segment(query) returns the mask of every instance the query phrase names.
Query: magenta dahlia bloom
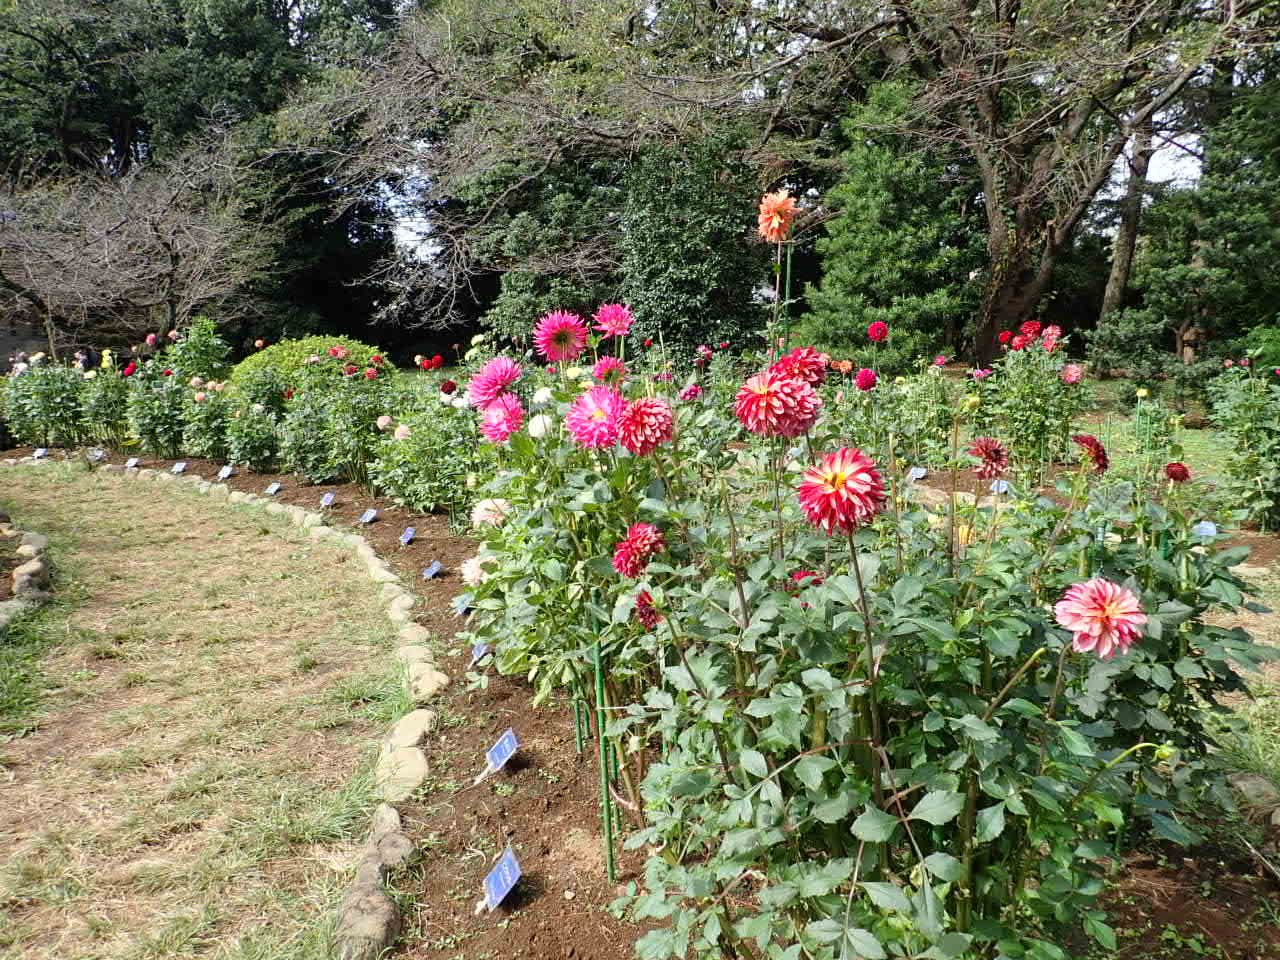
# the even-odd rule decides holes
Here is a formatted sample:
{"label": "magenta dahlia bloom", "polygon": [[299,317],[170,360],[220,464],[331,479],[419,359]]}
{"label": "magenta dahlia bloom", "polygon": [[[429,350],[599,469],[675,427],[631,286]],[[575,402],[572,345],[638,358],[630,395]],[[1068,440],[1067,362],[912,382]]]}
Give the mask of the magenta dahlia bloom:
{"label": "magenta dahlia bloom", "polygon": [[889,336],[889,329],[887,324],[881,321],[876,321],[869,324],[866,332],[869,339],[874,342],[882,342]]}
{"label": "magenta dahlia bloom", "polygon": [[665,548],[663,534],[654,526],[647,523],[635,523],[629,528],[625,539],[616,544],[612,563],[615,570],[622,575],[628,577],[638,577],[646,568],[651,558]]}
{"label": "magenta dahlia bloom", "polygon": [[599,382],[609,386],[616,387],[620,386],[626,375],[626,369],[622,360],[612,356],[604,356],[594,366],[591,372],[592,377]]}
{"label": "magenta dahlia bloom", "polygon": [[1005,473],[1009,465],[1009,455],[1005,447],[996,439],[989,437],[977,437],[969,446],[968,453],[980,461],[975,470],[976,475],[981,479],[988,480],[994,480]]}
{"label": "magenta dahlia bloom", "polygon": [[[691,383],[681,390],[677,397],[682,401],[689,401],[697,399],[701,396],[703,391],[699,384],[695,383]],[[1280,376],[1280,369],[1276,372]]]}
{"label": "magenta dahlia bloom", "polygon": [[629,331],[634,319],[632,312],[626,305],[618,304],[605,304],[600,306],[593,317],[595,324],[595,329],[607,335],[620,337],[626,335]]}
{"label": "magenta dahlia bloom", "polygon": [[1140,639],[1142,626],[1148,621],[1138,598],[1132,591],[1102,578],[1095,578],[1069,588],[1054,609],[1057,622],[1073,634],[1073,648],[1079,652],[1094,652],[1103,660],[1111,660],[1116,653],[1124,654]]}
{"label": "magenta dahlia bloom", "polygon": [[499,356],[492,359],[472,378],[467,387],[466,397],[469,404],[479,409],[486,408],[522,376],[522,369],[519,364],[504,356]]}
{"label": "magenta dahlia bloom", "polygon": [[1074,385],[1079,383],[1083,376],[1084,370],[1079,364],[1069,363],[1062,367],[1059,375],[1062,382],[1068,385]]}
{"label": "magenta dahlia bloom", "polygon": [[807,470],[797,490],[799,501],[811,523],[829,534],[848,533],[869,522],[884,505],[885,492],[882,478],[872,460],[857,448],[842,448]]}
{"label": "magenta dahlia bloom", "polygon": [[865,392],[873,389],[878,384],[878,377],[874,370],[866,368],[862,368],[856,374],[854,378],[854,383],[857,389]]}
{"label": "magenta dahlia bloom", "polygon": [[575,400],[566,417],[565,424],[570,433],[579,445],[587,449],[612,447],[617,443],[620,418],[627,404],[619,392],[608,387],[598,386],[590,389]]}
{"label": "magenta dahlia bloom", "polygon": [[666,401],[660,398],[653,397],[639,399],[627,405],[618,421],[618,433],[621,444],[633,454],[640,456],[649,454],[661,444],[672,440],[674,425],[672,411]]}
{"label": "magenta dahlia bloom", "polygon": [[539,353],[550,362],[572,361],[580,355],[586,343],[588,332],[586,325],[577,314],[561,311],[553,311],[540,319],[534,329],[534,342]]}
{"label": "magenta dahlia bloom", "polygon": [[483,435],[491,442],[497,444],[505,443],[511,436],[521,428],[524,420],[524,410],[520,401],[515,395],[507,393],[498,397],[483,411],[480,429]]}
{"label": "magenta dahlia bloom", "polygon": [[762,436],[798,437],[804,434],[816,422],[823,401],[807,382],[786,376],[778,371],[770,369],[749,378],[739,390],[735,398],[735,415],[748,430]]}
{"label": "magenta dahlia bloom", "polygon": [[812,386],[820,385],[825,379],[827,367],[830,361],[829,356],[818,352],[811,347],[794,348],[794,349],[773,364],[770,369],[792,378],[805,381]]}

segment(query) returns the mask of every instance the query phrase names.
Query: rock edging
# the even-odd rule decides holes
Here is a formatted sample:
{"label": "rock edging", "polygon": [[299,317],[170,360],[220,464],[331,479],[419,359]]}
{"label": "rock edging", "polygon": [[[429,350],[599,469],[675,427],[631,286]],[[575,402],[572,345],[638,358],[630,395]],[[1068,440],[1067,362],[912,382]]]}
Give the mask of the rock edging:
{"label": "rock edging", "polygon": [[[408,800],[424,783],[430,771],[423,745],[436,727],[436,714],[424,706],[448,686],[451,678],[439,668],[429,645],[430,633],[413,619],[414,597],[364,537],[328,526],[322,514],[227,487],[196,476],[107,463],[96,470],[126,479],[188,485],[198,493],[233,504],[254,507],[288,520],[315,541],[332,540],[350,546],[362,562],[386,609],[388,618],[399,628],[396,658],[403,670],[405,683],[417,708],[399,719],[383,739],[375,769],[375,786],[381,801],[374,814],[369,835],[357,860],[355,874],[340,903],[335,934],[336,956],[341,960],[376,960],[394,943],[401,930],[400,911],[384,887],[388,873],[410,862],[416,850],[402,827],[399,813],[394,805]],[[4,465],[51,463],[29,457],[19,460],[4,460]],[[38,536],[42,549],[48,542]]]}
{"label": "rock edging", "polygon": [[12,598],[0,603],[0,638],[6,633],[10,623],[20,615],[48,600],[50,596],[51,575],[50,564],[47,558],[48,539],[43,535],[19,529],[7,515],[0,514],[0,536],[20,540],[15,552],[21,562],[12,572]]}

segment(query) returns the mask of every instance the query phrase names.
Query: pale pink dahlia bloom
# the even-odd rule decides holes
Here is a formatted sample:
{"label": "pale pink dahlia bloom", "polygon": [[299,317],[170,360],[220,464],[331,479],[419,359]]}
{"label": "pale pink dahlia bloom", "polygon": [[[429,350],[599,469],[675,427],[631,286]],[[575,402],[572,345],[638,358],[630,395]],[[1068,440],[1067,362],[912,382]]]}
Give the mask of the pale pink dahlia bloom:
{"label": "pale pink dahlia bloom", "polygon": [[592,377],[599,382],[614,387],[620,386],[626,375],[625,363],[616,357],[604,356],[593,367],[591,373]]}
{"label": "pale pink dahlia bloom", "polygon": [[798,437],[804,434],[816,422],[822,403],[821,398],[807,382],[787,376],[775,370],[770,369],[749,378],[739,390],[735,398],[735,413],[740,422],[751,432],[764,436]]}
{"label": "pale pink dahlia bloom", "polygon": [[574,402],[565,418],[565,425],[578,445],[585,448],[605,448],[617,444],[619,421],[625,407],[625,400],[617,391],[605,386],[597,386],[580,395]]}
{"label": "pale pink dahlia bloom", "polygon": [[480,431],[491,442],[497,444],[505,443],[522,426],[524,419],[524,410],[519,399],[512,394],[502,394],[483,410]]}
{"label": "pale pink dahlia bloom", "polygon": [[534,328],[534,341],[539,353],[550,362],[572,361],[580,355],[586,343],[588,331],[586,325],[577,314],[561,311],[553,311],[540,319]]}
{"label": "pale pink dahlia bloom", "polygon": [[470,381],[467,388],[467,400],[473,407],[484,409],[522,376],[522,369],[519,364],[504,356],[498,356],[490,360]]}
{"label": "pale pink dahlia bloom", "polygon": [[481,557],[477,555],[464,560],[460,567],[461,579],[465,585],[473,587],[481,585],[487,577],[487,572],[484,568]]}
{"label": "pale pink dahlia bloom", "polygon": [[626,406],[618,421],[619,440],[625,448],[635,455],[648,455],[660,445],[672,439],[674,425],[672,411],[666,401],[660,398],[652,397],[635,400]]}
{"label": "pale pink dahlia bloom", "polygon": [[393,422],[393,418],[388,415],[382,415],[377,418],[376,423],[377,429],[384,432],[390,428]]}
{"label": "pale pink dahlia bloom", "polygon": [[471,521],[474,527],[490,526],[501,527],[506,521],[511,511],[511,503],[505,499],[499,498],[488,498],[477,501],[472,510]]}
{"label": "pale pink dahlia bloom", "polygon": [[1143,626],[1147,621],[1138,597],[1130,590],[1101,577],[1071,586],[1054,608],[1057,622],[1073,634],[1073,648],[1079,652],[1095,652],[1102,660],[1111,660],[1116,653],[1124,654],[1141,638]]}
{"label": "pale pink dahlia bloom", "polygon": [[612,563],[617,572],[628,577],[637,577],[645,570],[651,558],[665,548],[663,534],[654,526],[647,523],[635,523],[628,530],[626,538],[615,545],[615,551]]}
{"label": "pale pink dahlia bloom", "polygon": [[395,430],[393,434],[394,438],[399,441],[403,441],[409,439],[411,435],[411,431],[407,424],[400,424]]}
{"label": "pale pink dahlia bloom", "polygon": [[857,448],[841,448],[807,470],[798,488],[799,502],[811,523],[831,535],[837,532],[848,533],[869,522],[885,503],[885,492],[882,478],[873,461]]}
{"label": "pale pink dahlia bloom", "polygon": [[632,312],[628,306],[621,304],[604,304],[599,307],[593,318],[595,322],[595,329],[608,335],[624,337],[629,331],[634,319]]}
{"label": "pale pink dahlia bloom", "polygon": [[1079,364],[1071,363],[1064,365],[1060,372],[1060,378],[1063,383],[1069,385],[1074,385],[1079,383],[1083,376],[1084,370]]}

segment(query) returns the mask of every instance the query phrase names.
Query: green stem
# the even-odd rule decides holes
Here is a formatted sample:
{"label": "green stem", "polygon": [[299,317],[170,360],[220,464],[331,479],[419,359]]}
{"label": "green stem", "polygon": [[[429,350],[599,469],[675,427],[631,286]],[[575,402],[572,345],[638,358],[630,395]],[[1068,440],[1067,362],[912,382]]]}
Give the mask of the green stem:
{"label": "green stem", "polygon": [[608,784],[608,765],[607,746],[605,734],[605,704],[604,681],[601,652],[601,640],[597,639],[593,647],[593,662],[595,674],[595,684],[597,716],[598,757],[600,781],[601,820],[608,881],[612,884],[616,882],[616,871],[613,846],[612,805]]}

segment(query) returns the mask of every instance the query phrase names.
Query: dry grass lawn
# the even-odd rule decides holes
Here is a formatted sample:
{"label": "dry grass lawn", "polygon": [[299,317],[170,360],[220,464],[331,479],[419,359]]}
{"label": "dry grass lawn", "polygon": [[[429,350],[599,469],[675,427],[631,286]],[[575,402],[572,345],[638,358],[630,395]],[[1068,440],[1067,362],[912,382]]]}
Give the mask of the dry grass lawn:
{"label": "dry grass lawn", "polygon": [[26,960],[203,957],[267,960],[326,956],[332,908],[371,808],[370,769],[378,735],[405,707],[391,649],[394,633],[360,564],[342,548],[308,541],[288,525],[250,509],[212,503],[184,486],[103,477],[68,467],[0,469],[0,503],[22,526],[51,535],[63,602],[43,617],[42,629],[55,633],[39,662],[40,690],[37,711],[0,738],[0,957]]}

